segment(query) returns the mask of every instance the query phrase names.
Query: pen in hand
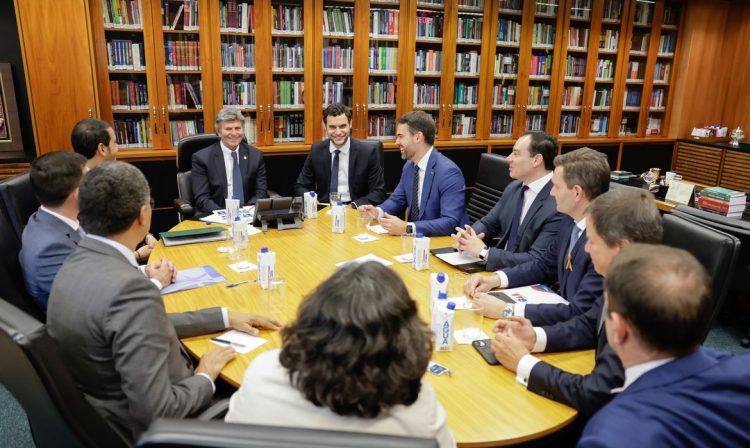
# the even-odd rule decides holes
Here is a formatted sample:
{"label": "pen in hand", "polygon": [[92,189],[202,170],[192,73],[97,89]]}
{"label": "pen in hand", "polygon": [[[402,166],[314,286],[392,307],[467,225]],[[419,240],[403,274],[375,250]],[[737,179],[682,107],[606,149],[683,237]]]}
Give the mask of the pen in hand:
{"label": "pen in hand", "polygon": [[242,344],[223,339],[218,338],[214,337],[216,338],[211,338],[211,340],[217,342],[230,345],[231,346],[238,346],[236,347],[244,348],[245,346],[246,345]]}
{"label": "pen in hand", "polygon": [[247,283],[253,282],[257,282],[257,279],[252,279],[254,280],[246,280],[234,283],[227,284],[226,287],[229,288],[233,288],[240,285]]}

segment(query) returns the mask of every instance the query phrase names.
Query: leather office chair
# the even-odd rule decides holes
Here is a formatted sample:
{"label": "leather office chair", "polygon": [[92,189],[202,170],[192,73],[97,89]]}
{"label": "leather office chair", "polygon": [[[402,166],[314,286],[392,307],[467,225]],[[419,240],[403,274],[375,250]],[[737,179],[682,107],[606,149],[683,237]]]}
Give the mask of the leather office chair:
{"label": "leather office chair", "polygon": [[180,420],[160,419],[153,423],[141,437],[136,446],[145,448],[210,447],[255,447],[294,448],[299,447],[318,448],[357,447],[380,448],[392,447],[407,448],[430,448],[437,447],[437,440],[385,435],[298,428],[226,423],[214,421]]}
{"label": "leather office chair", "polygon": [[384,146],[382,140],[372,139],[367,139],[362,141],[366,142],[365,143],[373,145],[376,149],[379,158],[379,162],[385,176],[384,152]]}
{"label": "leather office chair", "polygon": [[[713,294],[714,304],[711,322],[715,320],[726,298],[733,277],[741,246],[740,240],[736,237],[700,223],[671,214],[665,214],[663,218],[664,233],[662,242],[666,245],[686,250],[690,253],[707,269],[713,281]],[[704,337],[709,333],[708,328]]]}
{"label": "leather office chair", "polygon": [[10,391],[26,412],[35,444],[38,448],[67,446],[100,447],[129,447],[129,443],[107,424],[81,393],[62,358],[55,342],[47,334],[45,325],[7,302],[0,299],[0,382]]}
{"label": "leather office chair", "polygon": [[[747,314],[750,309],[750,222],[723,216],[683,205],[679,205],[672,210],[671,214],[703,224],[736,237],[740,240],[742,246],[731,283],[729,287],[728,296],[734,298],[734,303],[729,305],[733,305],[743,309],[737,310],[747,318]],[[750,348],[750,328],[746,325],[741,341],[741,345],[746,348]]]}
{"label": "leather office chair", "polygon": [[487,215],[500,199],[504,190],[513,180],[509,174],[509,165],[506,157],[497,154],[483,153],[480,158],[477,176],[473,191],[467,205],[467,210],[472,223]]}
{"label": "leather office chair", "polygon": [[193,197],[191,181],[192,157],[194,153],[211,145],[219,141],[219,137],[215,134],[199,134],[184,138],[178,142],[176,162],[177,164],[177,178],[178,198],[174,200],[174,207],[178,214],[180,220],[192,218],[195,214],[195,210],[193,204]]}
{"label": "leather office chair", "polygon": [[20,241],[23,230],[29,218],[38,208],[40,204],[35,196],[31,186],[29,173],[24,173],[7,179],[0,184],[0,198],[2,202],[3,211],[8,219],[17,237]]}

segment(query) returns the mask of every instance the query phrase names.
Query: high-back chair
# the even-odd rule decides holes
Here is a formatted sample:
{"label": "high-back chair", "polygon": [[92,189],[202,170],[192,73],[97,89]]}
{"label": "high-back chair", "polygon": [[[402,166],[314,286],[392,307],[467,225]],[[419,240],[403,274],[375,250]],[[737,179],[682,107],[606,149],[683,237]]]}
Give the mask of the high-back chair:
{"label": "high-back chair", "polygon": [[36,198],[31,186],[29,173],[23,173],[0,182],[0,207],[11,225],[16,237],[20,240],[24,228],[30,217],[38,208],[40,204]]}
{"label": "high-back chair", "polygon": [[177,163],[177,176],[178,198],[174,200],[174,206],[178,214],[180,221],[191,218],[195,215],[194,202],[191,181],[192,157],[194,153],[211,145],[219,141],[219,137],[215,134],[198,134],[181,139],[178,144],[176,161]]}
{"label": "high-back chair", "polygon": [[467,205],[467,211],[472,223],[487,215],[500,199],[504,190],[513,180],[509,174],[509,166],[507,158],[496,154],[485,153],[481,154],[477,176],[473,191]]}

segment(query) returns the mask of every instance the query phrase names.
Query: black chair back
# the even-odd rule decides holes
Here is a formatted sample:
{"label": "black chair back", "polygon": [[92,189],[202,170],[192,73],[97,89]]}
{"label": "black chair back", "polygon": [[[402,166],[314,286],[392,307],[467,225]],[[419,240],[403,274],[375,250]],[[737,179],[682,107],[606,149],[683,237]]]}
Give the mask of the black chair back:
{"label": "black chair back", "polygon": [[151,425],[138,442],[137,446],[146,448],[209,447],[251,447],[296,448],[300,447],[315,448],[357,448],[361,447],[376,448],[437,448],[437,440],[386,435],[299,428],[242,424],[233,424],[216,421],[178,420],[159,419]]}
{"label": "black chair back", "polygon": [[18,258],[21,245],[20,241],[16,236],[15,232],[4,213],[0,213],[0,296],[18,308],[41,321],[46,321],[44,313],[40,310],[27,290],[23,280],[21,266]]}
{"label": "black chair back", "polygon": [[198,134],[181,139],[178,144],[176,161],[177,165],[177,176],[178,198],[174,200],[174,207],[178,214],[180,220],[192,218],[195,214],[191,181],[192,156],[198,151],[207,147],[219,141],[219,137],[215,134]]}
{"label": "black chair back", "polygon": [[714,305],[711,322],[715,320],[726,298],[734,273],[741,246],[740,239],[705,225],[670,214],[665,214],[663,218],[664,231],[663,242],[666,245],[686,250],[690,253],[707,269],[713,281],[713,291]]}
{"label": "black chair back", "polygon": [[363,140],[365,143],[373,145],[375,147],[378,154],[379,162],[385,176],[384,152],[384,146],[382,140],[370,139],[366,139],[368,140]]}
{"label": "black chair back", "polygon": [[27,415],[35,445],[40,448],[51,447],[128,447],[128,442],[112,429],[89,403],[78,388],[60,354],[56,343],[47,334],[45,325],[7,302],[0,299],[0,381],[23,407]]}
{"label": "black chair back", "polygon": [[472,222],[476,221],[487,215],[500,199],[504,190],[513,180],[509,174],[509,165],[506,157],[497,154],[483,153],[480,158],[477,176],[473,191],[467,205],[467,211]]}
{"label": "black chair back", "polygon": [[0,198],[2,201],[3,213],[5,213],[17,237],[20,241],[23,229],[31,215],[37,210],[40,204],[36,198],[31,186],[29,173],[24,173],[7,179],[0,184]]}

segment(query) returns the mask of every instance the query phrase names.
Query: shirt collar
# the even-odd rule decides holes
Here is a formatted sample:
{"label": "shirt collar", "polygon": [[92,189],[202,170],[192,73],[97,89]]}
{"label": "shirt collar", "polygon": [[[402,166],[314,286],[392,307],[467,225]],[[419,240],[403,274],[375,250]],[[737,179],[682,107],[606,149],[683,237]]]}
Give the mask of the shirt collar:
{"label": "shirt collar", "polygon": [[544,176],[528,184],[527,186],[533,193],[538,194],[542,190],[551,179],[553,173],[549,172]]}
{"label": "shirt collar", "polygon": [[612,389],[610,393],[619,393],[625,390],[644,374],[665,364],[675,359],[674,357],[669,357],[656,360],[649,361],[631,366],[625,369],[625,380],[623,386],[618,388]]}
{"label": "shirt collar", "polygon": [[97,235],[87,234],[87,238],[88,237],[106,244],[114,248],[124,256],[134,267],[138,267],[138,263],[137,263],[135,258],[134,251],[128,248],[122,244],[114,240]]}
{"label": "shirt collar", "polygon": [[[233,151],[229,149],[226,145],[224,145],[223,141],[219,141],[223,154],[224,152],[225,157],[230,158]],[[237,148],[235,151],[238,151],[240,148],[239,144]],[[237,153],[238,155],[239,157],[239,153]]]}
{"label": "shirt collar", "polygon": [[80,225],[78,220],[74,220],[53,211],[49,209],[42,205],[39,209],[57,218],[72,228],[73,230],[78,231]]}
{"label": "shirt collar", "polygon": [[435,146],[432,146],[423,157],[417,164],[417,165],[422,172],[426,172],[426,169],[428,165],[429,159],[433,151],[434,147]]}
{"label": "shirt collar", "polygon": [[583,217],[580,221],[576,222],[576,226],[578,227],[579,231],[579,233],[581,233],[586,230],[587,222],[587,218],[585,217]]}
{"label": "shirt collar", "polygon": [[336,150],[340,150],[342,154],[346,155],[349,153],[351,137],[350,136],[347,140],[344,145],[343,145],[339,148],[336,147],[332,141],[333,140],[329,140],[329,150],[332,155]]}

